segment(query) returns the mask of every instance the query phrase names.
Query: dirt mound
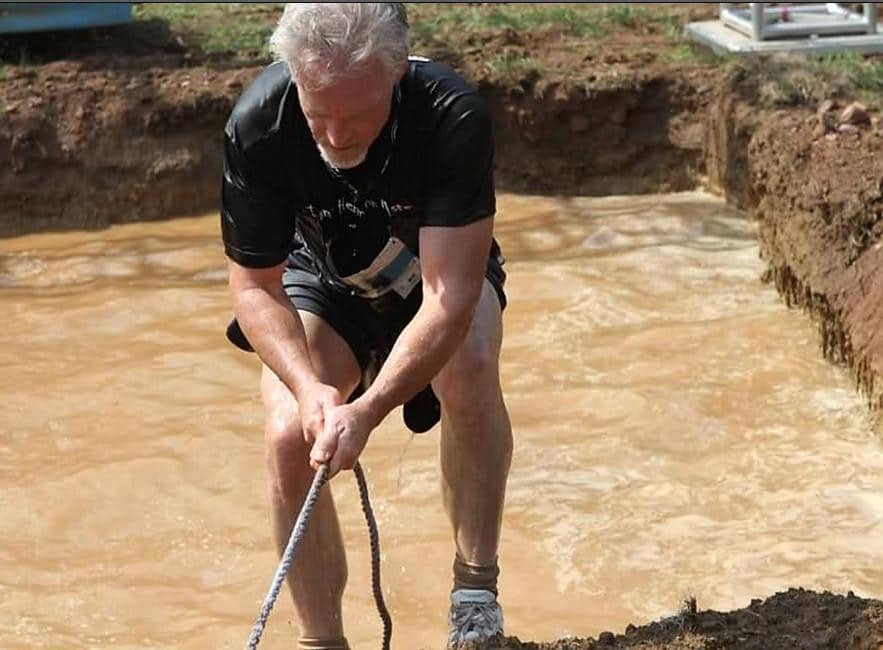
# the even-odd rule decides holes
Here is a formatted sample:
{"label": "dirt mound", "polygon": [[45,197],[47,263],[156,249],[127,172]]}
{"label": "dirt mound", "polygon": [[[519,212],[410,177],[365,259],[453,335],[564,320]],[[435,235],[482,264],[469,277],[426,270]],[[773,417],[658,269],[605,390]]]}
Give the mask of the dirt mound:
{"label": "dirt mound", "polygon": [[515,638],[507,639],[498,650],[603,650],[612,649],[674,650],[879,650],[883,645],[883,602],[856,597],[852,592],[845,596],[792,589],[762,601],[755,600],[746,608],[726,613],[711,611],[695,611],[695,601],[686,604],[683,613],[640,627],[629,626],[621,636],[606,631],[596,639],[565,639],[546,644],[523,642]]}

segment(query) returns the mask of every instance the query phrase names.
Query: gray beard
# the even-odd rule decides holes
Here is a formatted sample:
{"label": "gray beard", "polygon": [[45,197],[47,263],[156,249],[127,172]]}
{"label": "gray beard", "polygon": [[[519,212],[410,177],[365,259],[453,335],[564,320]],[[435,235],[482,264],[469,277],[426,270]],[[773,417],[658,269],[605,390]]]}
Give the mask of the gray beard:
{"label": "gray beard", "polygon": [[317,148],[323,161],[331,168],[335,170],[343,170],[352,169],[363,163],[367,155],[367,151],[362,152],[360,156],[347,160],[334,160],[330,157],[325,149],[318,143],[316,143]]}

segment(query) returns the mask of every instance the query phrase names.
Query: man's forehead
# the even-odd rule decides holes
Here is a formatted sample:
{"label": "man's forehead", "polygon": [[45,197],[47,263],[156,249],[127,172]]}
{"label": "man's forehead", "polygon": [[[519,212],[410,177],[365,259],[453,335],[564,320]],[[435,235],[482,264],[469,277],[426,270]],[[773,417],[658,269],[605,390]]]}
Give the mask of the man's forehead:
{"label": "man's forehead", "polygon": [[354,64],[348,62],[338,61],[317,60],[301,66],[296,75],[299,86],[318,89],[331,84],[342,82],[356,82],[367,85],[384,85],[388,82],[389,76],[383,63],[376,57],[372,57]]}
{"label": "man's forehead", "polygon": [[352,71],[346,74],[318,79],[312,75],[300,73],[295,80],[303,104],[318,105],[328,103],[336,103],[353,99],[362,104],[382,99],[390,93],[393,84],[386,76],[358,71]]}
{"label": "man's forehead", "polygon": [[317,105],[338,103],[342,101],[355,100],[361,104],[379,100],[387,96],[392,88],[385,85],[381,86],[373,85],[367,87],[353,80],[342,79],[334,83],[320,88],[298,85],[298,94],[303,104]]}

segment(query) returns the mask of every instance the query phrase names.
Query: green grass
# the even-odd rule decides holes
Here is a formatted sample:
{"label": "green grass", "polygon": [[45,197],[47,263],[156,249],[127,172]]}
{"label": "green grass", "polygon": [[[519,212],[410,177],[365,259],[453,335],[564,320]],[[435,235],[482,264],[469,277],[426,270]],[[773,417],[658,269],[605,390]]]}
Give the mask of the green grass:
{"label": "green grass", "polygon": [[666,53],[665,58],[670,61],[676,63],[694,63],[716,65],[724,67],[735,62],[738,57],[729,54],[723,55],[718,55],[709,49],[682,39],[681,41],[674,45],[673,49]]}
{"label": "green grass", "polygon": [[0,64],[0,81],[5,81],[8,77],[9,75],[8,66],[4,64]]}
{"label": "green grass", "polygon": [[[581,60],[580,51],[593,47],[592,41],[631,31],[629,46],[640,53],[643,34],[655,35],[653,60],[668,60],[673,62],[706,61],[682,39],[680,13],[669,10],[668,5],[636,6],[625,3],[605,5],[568,3],[486,3],[479,7],[462,3],[409,3],[408,8],[412,29],[412,48],[456,66],[479,66],[493,76],[508,76],[535,70],[541,73],[563,74],[559,53],[573,52],[573,61]],[[50,38],[24,40],[4,49],[0,38],[0,63],[16,65],[98,53],[141,56],[168,53],[184,56],[191,65],[210,62],[228,65],[259,64],[270,61],[268,41],[282,11],[283,3],[133,3],[133,22],[128,25],[93,31],[85,35],[54,35]],[[855,69],[862,85],[873,86],[877,71]],[[523,51],[536,43],[542,52]],[[659,48],[660,35],[666,44]],[[635,53],[626,50],[625,58]]]}
{"label": "green grass", "polygon": [[510,6],[500,6],[491,8],[486,14],[485,21],[492,27],[510,27],[517,30],[530,30],[557,27],[571,33],[576,36],[586,36],[594,38],[598,38],[606,34],[597,17],[591,13],[571,7],[536,5],[522,8]]}
{"label": "green grass", "polygon": [[680,41],[684,39],[684,25],[672,16],[668,14],[661,15],[657,15],[653,20],[662,27],[664,33],[669,40],[674,41]]}
{"label": "green grass", "polygon": [[133,12],[134,19],[143,23],[161,23],[166,27],[169,39],[186,48],[208,56],[232,56],[237,59],[269,59],[268,40],[283,7],[280,3],[140,3],[135,5]]}
{"label": "green grass", "polygon": [[[408,7],[411,25],[412,41],[415,51],[428,50],[440,45],[455,51],[461,48],[470,33],[487,34],[510,30],[519,35],[547,31],[565,38],[600,39],[618,31],[651,27],[665,35],[675,49],[663,56],[674,62],[709,62],[682,39],[682,27],[676,18],[663,8],[636,6],[624,3],[602,6],[587,4],[502,3],[471,6],[464,3],[410,3]],[[133,12],[136,20],[157,35],[153,39],[201,56],[239,61],[269,60],[268,40],[283,7],[282,3],[136,3]],[[541,62],[511,53],[493,55],[483,66],[494,75],[542,68]]]}
{"label": "green grass", "polygon": [[192,62],[220,61],[234,65],[260,63],[269,61],[268,38],[281,14],[282,3],[133,3],[131,22],[121,25],[80,30],[58,30],[0,38],[0,63],[12,65],[42,64],[50,61],[96,55],[119,56],[147,56],[169,54],[182,55]]}
{"label": "green grass", "polygon": [[489,75],[493,78],[506,78],[514,76],[522,77],[539,71],[540,67],[537,61],[529,56],[510,50],[496,55],[488,60],[485,64],[486,69]]}
{"label": "green grass", "polygon": [[819,77],[839,78],[840,83],[839,94],[848,94],[861,101],[874,111],[883,108],[883,60],[879,57],[868,57],[852,52],[823,57],[813,64],[814,74]]}
{"label": "green grass", "polygon": [[697,54],[693,47],[688,43],[679,43],[671,52],[668,57],[671,61],[678,62],[691,62],[697,60]]}
{"label": "green grass", "polygon": [[606,19],[613,23],[622,27],[633,27],[642,22],[648,21],[652,15],[645,7],[634,7],[628,4],[615,4],[605,9],[605,15]]}
{"label": "green grass", "polygon": [[558,28],[567,33],[577,36],[599,38],[607,33],[601,24],[604,15],[593,7],[579,7],[553,6],[541,4],[508,4],[489,7],[474,7],[452,4],[443,7],[425,8],[418,5],[410,5],[412,32],[417,43],[426,42],[435,37],[443,36],[446,29],[484,32],[505,29],[527,31]]}
{"label": "green grass", "polygon": [[862,55],[854,53],[844,53],[824,57],[818,62],[822,68],[840,72],[846,75],[849,81],[857,90],[876,95],[883,94],[883,60],[863,57]]}
{"label": "green grass", "polygon": [[[472,33],[487,34],[509,30],[521,34],[550,31],[549,39],[600,39],[625,31],[661,34],[670,44],[672,51],[659,52],[660,58],[674,62],[692,62],[712,64],[717,59],[689,45],[684,36],[682,20],[665,6],[637,6],[627,3],[615,3],[603,6],[592,4],[501,3],[476,7],[457,4],[426,3],[409,5],[414,46],[417,50],[442,45],[456,51],[458,43],[462,43],[464,34]],[[496,61],[493,67],[504,67],[515,62]]]}
{"label": "green grass", "polygon": [[173,24],[180,24],[197,19],[206,9],[210,9],[210,4],[182,3],[138,3],[133,8],[133,17],[137,20],[147,20],[157,18]]}
{"label": "green grass", "polygon": [[629,4],[616,4],[606,7],[602,10],[603,20],[609,27],[619,29],[631,29],[646,25],[654,25],[660,28],[663,34],[672,41],[680,41],[683,37],[683,25],[670,13],[666,11],[664,2],[661,7],[648,8],[640,6],[636,7]]}
{"label": "green grass", "polygon": [[809,58],[795,55],[779,57],[739,59],[737,65],[732,66],[733,80],[744,86],[743,92],[749,92],[762,106],[804,106],[815,107],[828,98],[846,101],[858,99],[873,109],[881,105],[883,98],[883,73],[880,59],[866,58],[857,54],[852,53],[818,58]]}

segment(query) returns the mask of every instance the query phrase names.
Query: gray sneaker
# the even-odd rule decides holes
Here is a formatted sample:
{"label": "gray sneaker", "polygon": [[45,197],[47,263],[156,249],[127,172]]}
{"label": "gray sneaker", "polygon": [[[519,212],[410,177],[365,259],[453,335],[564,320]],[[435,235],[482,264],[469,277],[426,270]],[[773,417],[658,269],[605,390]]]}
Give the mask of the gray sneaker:
{"label": "gray sneaker", "polygon": [[503,629],[503,619],[502,610],[493,592],[487,590],[457,589],[451,596],[449,648],[457,648],[462,644],[471,644],[483,642],[501,636]]}

